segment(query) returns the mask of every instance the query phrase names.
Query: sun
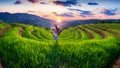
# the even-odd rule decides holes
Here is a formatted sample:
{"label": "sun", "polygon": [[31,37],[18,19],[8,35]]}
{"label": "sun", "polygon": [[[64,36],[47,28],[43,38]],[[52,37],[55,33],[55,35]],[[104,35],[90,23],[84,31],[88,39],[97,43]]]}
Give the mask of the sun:
{"label": "sun", "polygon": [[57,23],[60,23],[63,22],[59,19],[57,19]]}

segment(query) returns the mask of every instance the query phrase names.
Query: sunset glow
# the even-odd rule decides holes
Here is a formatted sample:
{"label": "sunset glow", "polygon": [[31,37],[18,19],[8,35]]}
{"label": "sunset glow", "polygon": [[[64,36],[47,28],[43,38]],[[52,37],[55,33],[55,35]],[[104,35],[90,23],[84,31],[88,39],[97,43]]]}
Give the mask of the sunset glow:
{"label": "sunset glow", "polygon": [[[94,1],[90,0],[68,0],[70,1],[64,0],[0,0],[0,12],[4,12],[17,13],[27,13],[36,15],[42,17],[56,21],[56,18],[62,18],[59,20],[57,20],[57,22],[61,23],[61,19],[62,21],[69,20],[76,20],[80,19],[78,20],[93,19],[120,19],[120,8],[119,6],[120,0],[113,0],[115,1],[111,0],[110,1],[108,0],[95,0],[97,1],[93,0]],[[93,2],[95,1],[95,3],[91,3]]]}
{"label": "sunset glow", "polygon": [[59,24],[62,22],[59,18],[57,21],[58,25]]}

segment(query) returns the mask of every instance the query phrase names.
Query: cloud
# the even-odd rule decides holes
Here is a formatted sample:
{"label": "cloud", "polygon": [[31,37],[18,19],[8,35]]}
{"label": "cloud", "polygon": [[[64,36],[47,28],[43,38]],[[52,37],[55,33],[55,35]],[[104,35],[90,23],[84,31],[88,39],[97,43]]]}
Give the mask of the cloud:
{"label": "cloud", "polygon": [[28,0],[29,2],[34,3],[38,3],[38,0]]}
{"label": "cloud", "polygon": [[100,12],[103,14],[110,16],[116,15],[117,13],[116,14],[117,9],[104,9]]}
{"label": "cloud", "polygon": [[21,0],[17,0],[14,4],[21,4],[22,3]]}
{"label": "cloud", "polygon": [[47,4],[44,2],[40,2],[40,4]]}
{"label": "cloud", "polygon": [[81,11],[83,10],[71,8],[68,8],[68,10],[75,11]]}
{"label": "cloud", "polygon": [[60,14],[60,16],[67,17],[74,17],[73,14],[74,13],[69,13],[71,12],[67,13]]}
{"label": "cloud", "polygon": [[57,5],[69,6],[73,5],[77,5],[77,0],[71,0],[63,1],[57,0],[52,2],[55,3]]}
{"label": "cloud", "polygon": [[49,15],[42,15],[45,17],[49,17]]}
{"label": "cloud", "polygon": [[80,10],[80,15],[79,16],[85,17],[95,15],[90,11],[86,11],[82,10],[81,12]]}
{"label": "cloud", "polygon": [[100,5],[98,3],[94,2],[88,2],[88,5]]}
{"label": "cloud", "polygon": [[56,12],[52,12],[53,14],[57,16],[68,17],[75,17],[72,15],[74,14],[70,12],[66,13],[59,14]]}
{"label": "cloud", "polygon": [[[50,2],[54,3],[54,4],[56,4],[56,5],[60,5],[60,6],[72,6],[73,5],[81,6],[80,3],[79,4],[77,0],[48,0],[47,2],[46,0],[27,0],[28,2],[30,2],[30,3],[40,3],[40,4],[48,4],[49,3],[51,4]],[[18,0],[15,2],[15,4],[21,4],[21,2],[22,0]],[[23,0],[23,1],[25,1]]]}
{"label": "cloud", "polygon": [[71,8],[68,8],[68,10],[75,11],[81,12],[80,13],[79,17],[80,16],[85,17],[94,15],[91,11],[87,10],[83,10]]}
{"label": "cloud", "polygon": [[28,10],[28,12],[33,13],[37,11],[34,11]]}
{"label": "cloud", "polygon": [[58,12],[52,12],[54,15],[59,16],[57,13]]}

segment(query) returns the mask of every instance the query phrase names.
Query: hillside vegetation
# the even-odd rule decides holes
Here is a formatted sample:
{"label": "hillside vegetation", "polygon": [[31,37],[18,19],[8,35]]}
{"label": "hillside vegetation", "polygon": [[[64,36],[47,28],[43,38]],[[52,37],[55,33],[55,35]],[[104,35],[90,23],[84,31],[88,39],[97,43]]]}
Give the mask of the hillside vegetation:
{"label": "hillside vegetation", "polygon": [[59,43],[57,44],[55,44],[55,42],[51,33],[50,34],[50,30],[46,30],[46,29],[30,25],[18,24],[7,24],[1,23],[0,26],[0,58],[1,58],[0,62],[1,62],[3,67],[10,68],[105,68],[110,67],[111,64],[113,64],[114,60],[120,56],[120,24],[110,23],[112,24],[86,24],[69,28],[64,30],[63,31],[59,36]]}

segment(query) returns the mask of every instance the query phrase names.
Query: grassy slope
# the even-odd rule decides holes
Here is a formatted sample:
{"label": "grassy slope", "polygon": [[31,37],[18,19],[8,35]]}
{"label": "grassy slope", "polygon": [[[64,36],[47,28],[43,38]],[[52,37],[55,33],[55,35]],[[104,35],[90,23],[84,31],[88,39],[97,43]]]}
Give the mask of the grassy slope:
{"label": "grassy slope", "polygon": [[[63,68],[61,67],[70,68],[104,68],[108,66],[108,64],[111,64],[116,57],[117,56],[119,55],[120,51],[120,46],[119,48],[120,43],[120,39],[115,36],[112,34],[104,30],[95,27],[91,27],[93,28],[97,30],[99,30],[103,32],[107,35],[107,38],[103,39],[102,39],[100,34],[97,33],[90,29],[84,27],[84,25],[83,26],[73,27],[63,31],[59,37],[60,37],[59,44],[55,44],[53,40],[51,39],[53,39],[52,35],[48,34],[50,33],[48,32],[42,28],[35,27],[33,26],[29,26],[24,30],[23,31],[23,35],[21,36],[18,31],[22,29],[19,25],[19,27],[14,27],[8,31],[1,37],[0,38],[0,54],[4,64],[7,68],[26,68],[24,67],[33,68],[40,68],[38,67],[44,68],[48,67],[49,68]],[[85,30],[89,31],[92,34],[97,38],[91,39],[89,34],[88,34],[83,30],[79,28],[87,29]],[[106,26],[112,27],[113,25],[106,24]],[[85,25],[85,26],[90,27],[92,26],[90,25]],[[34,32],[34,34],[31,34],[32,29]],[[96,26],[96,24],[91,25],[93,26]],[[101,23],[99,26],[103,26]],[[4,25],[0,25],[1,27]],[[119,29],[117,29],[118,31],[119,33]],[[115,26],[119,27],[118,25]]]}

